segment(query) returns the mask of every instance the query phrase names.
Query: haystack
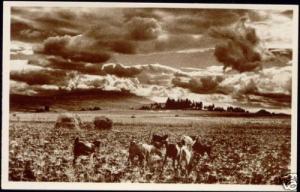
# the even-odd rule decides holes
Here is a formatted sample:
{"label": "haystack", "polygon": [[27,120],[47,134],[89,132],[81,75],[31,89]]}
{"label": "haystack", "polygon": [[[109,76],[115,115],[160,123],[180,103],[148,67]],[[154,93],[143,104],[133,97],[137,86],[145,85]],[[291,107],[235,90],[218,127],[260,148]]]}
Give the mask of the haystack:
{"label": "haystack", "polygon": [[55,124],[55,128],[62,128],[79,129],[80,127],[81,121],[78,115],[70,114],[71,113],[67,113],[63,114],[60,114],[57,119]]}
{"label": "haystack", "polygon": [[113,124],[112,120],[104,116],[96,116],[94,119],[94,127],[97,129],[111,129]]}

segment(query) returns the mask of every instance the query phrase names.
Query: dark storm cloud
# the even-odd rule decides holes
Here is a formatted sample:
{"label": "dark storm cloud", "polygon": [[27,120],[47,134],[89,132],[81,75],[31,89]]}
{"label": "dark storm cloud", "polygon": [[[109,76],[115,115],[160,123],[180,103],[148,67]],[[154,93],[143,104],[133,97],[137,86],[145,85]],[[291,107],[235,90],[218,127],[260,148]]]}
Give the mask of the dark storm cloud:
{"label": "dark storm cloud", "polygon": [[180,70],[170,67],[158,64],[151,64],[139,65],[129,66],[123,65],[119,63],[107,63],[102,65],[100,73],[103,75],[114,75],[118,77],[127,78],[135,78],[141,83],[145,84],[160,85],[165,85],[163,86],[169,85],[171,81],[174,76],[187,76],[189,75],[185,73]]}
{"label": "dark storm cloud", "polygon": [[[110,36],[112,39],[125,40],[129,38],[136,40],[146,40],[155,39],[158,34],[158,24],[155,18],[150,18],[141,17],[137,15],[132,17],[125,17],[129,10],[125,8],[124,9],[88,8],[44,8],[40,7],[26,8],[13,7],[12,10],[12,38],[22,38],[21,31],[23,34],[25,30],[31,30],[37,33],[48,32],[42,35],[41,41],[47,37],[51,37],[57,35],[68,35],[73,36],[87,33],[97,38],[97,40],[106,39]],[[27,40],[24,36],[24,40]]]}
{"label": "dark storm cloud", "polygon": [[135,40],[149,40],[156,39],[158,36],[160,32],[160,26],[155,18],[146,18],[138,17],[134,17],[127,23],[130,35],[131,38]]}
{"label": "dark storm cloud", "polygon": [[31,65],[38,66],[44,68],[58,69],[66,71],[66,73],[72,71],[76,71],[81,74],[98,75],[104,76],[105,75],[114,75],[118,77],[124,77],[131,78],[138,77],[138,79],[144,82],[148,81],[155,82],[159,81],[165,78],[170,79],[174,76],[188,76],[183,72],[171,67],[166,66],[157,64],[150,64],[140,65],[128,66],[118,63],[92,63],[77,61],[72,61],[59,56],[49,56],[45,57],[37,57],[28,61],[28,64]]}
{"label": "dark storm cloud", "polygon": [[210,27],[217,26],[224,26],[229,25],[237,21],[239,18],[248,12],[243,10],[215,9],[197,9],[193,10],[189,9],[173,9],[167,12],[173,16],[170,20],[167,20],[166,28],[172,33],[179,33],[198,34],[205,33]]}
{"label": "dark storm cloud", "polygon": [[136,50],[137,43],[129,39],[129,35],[127,30],[120,27],[121,24],[117,24],[119,25],[115,26],[111,24],[103,22],[100,22],[96,25],[94,25],[89,28],[81,37],[80,35],[81,43],[84,43],[88,41],[89,45],[88,45],[91,49],[102,51],[100,50],[105,50],[118,53],[127,54],[133,54],[137,51]]}
{"label": "dark storm cloud", "polygon": [[149,18],[153,18],[161,23],[164,30],[165,31],[170,34],[201,34],[207,31],[210,27],[215,26],[223,26],[231,24],[237,21],[240,17],[245,15],[253,11],[249,10],[242,10],[234,9],[236,10],[228,9],[196,9],[174,8],[141,8],[137,9],[124,9],[124,15],[127,21],[135,17]]}
{"label": "dark storm cloud", "polygon": [[26,42],[26,41],[31,42],[41,41],[42,40],[48,37],[49,36],[57,34],[52,32],[47,32],[43,30],[38,29],[31,25],[21,20],[12,19],[11,24],[11,35],[13,40],[18,40]]}
{"label": "dark storm cloud", "polygon": [[134,66],[128,67],[125,66],[120,64],[107,64],[103,66],[101,70],[105,73],[108,74],[112,74],[121,77],[133,77],[140,73],[141,73],[142,69]]}
{"label": "dark storm cloud", "polygon": [[220,93],[219,86],[219,84],[223,81],[223,77],[219,76],[205,76],[201,77],[193,77],[187,80],[181,80],[183,79],[179,77],[175,77],[172,81],[173,85],[179,87],[185,88],[195,93],[205,94],[214,93]]}
{"label": "dark storm cloud", "polygon": [[218,60],[224,65],[224,71],[227,67],[231,67],[239,72],[252,71],[262,67],[262,53],[258,50],[259,42],[260,41],[256,33],[255,29],[248,27],[244,26],[244,18],[242,18],[236,26],[232,28],[212,28],[210,31],[210,35],[213,37],[224,40],[224,42],[216,45],[215,50],[215,55]]}
{"label": "dark storm cloud", "polygon": [[263,96],[262,97],[270,99],[278,103],[277,105],[279,106],[283,104],[289,104],[290,107],[291,101],[291,96],[290,94],[278,93],[259,93],[259,92],[255,95],[259,96]]}
{"label": "dark storm cloud", "polygon": [[108,44],[114,52],[124,54],[132,54],[136,53],[136,44],[133,42],[125,40],[120,40],[118,41],[112,41],[108,43]]}
{"label": "dark storm cloud", "polygon": [[43,69],[39,70],[31,70],[11,71],[10,74],[10,79],[27,83],[29,85],[46,85],[44,84],[51,85],[64,85],[67,80],[65,71],[59,70],[52,70],[46,69]]}
{"label": "dark storm cloud", "polygon": [[[137,93],[147,92],[145,86],[161,86],[161,90],[166,97],[169,90],[181,90],[201,94],[222,94],[222,96],[235,97],[239,101],[280,104],[281,101],[284,105],[290,102],[289,95],[285,90],[292,89],[287,86],[279,90],[272,90],[255,81],[239,87],[240,81],[233,82],[227,86],[222,85],[227,78],[214,75],[208,76],[196,76],[197,71],[190,72],[183,72],[174,68],[157,64],[147,65],[126,66],[118,63],[114,56],[121,54],[148,54],[167,51],[171,52],[180,50],[182,55],[188,50],[204,48],[209,48],[216,45],[215,54],[218,60],[224,64],[224,68],[230,67],[242,73],[238,75],[261,68],[262,56],[257,46],[260,42],[254,29],[248,28],[241,30],[244,32],[224,30],[224,28],[233,24],[243,16],[247,16],[252,21],[258,22],[269,19],[267,14],[262,14],[257,11],[245,10],[205,9],[184,9],[174,8],[170,9],[156,8],[58,8],[25,7],[12,9],[11,31],[12,39],[37,44],[33,54],[24,56],[18,54],[25,50],[12,50],[15,54],[12,59],[31,59],[28,64],[40,66],[40,70],[11,71],[11,79],[14,83],[14,88],[20,92],[27,90],[29,95],[34,92],[43,93],[57,91],[58,87],[66,90],[70,87],[76,87],[76,75],[82,79],[79,88],[86,89],[125,89]],[[169,57],[167,62],[172,63],[172,59],[185,64],[185,60],[178,56]],[[199,66],[206,61],[200,55],[199,60]],[[281,12],[285,15],[290,18],[291,12]],[[149,90],[149,96],[156,95]],[[275,89],[279,86],[275,84],[271,86]],[[191,56],[188,61],[197,58]],[[275,81],[271,77],[267,77],[271,81]],[[145,89],[138,89],[139,85]],[[73,84],[71,79],[75,79]]]}
{"label": "dark storm cloud", "polygon": [[114,75],[120,77],[134,77],[138,74],[143,70],[141,67],[129,66],[123,66],[125,65],[111,63],[111,64],[92,63],[82,62],[78,62],[69,60],[62,57],[56,57],[51,56],[47,58],[41,58],[33,59],[29,60],[28,64],[47,68],[58,69],[66,71],[66,73],[72,71],[76,71],[80,73],[80,74],[97,75]]}
{"label": "dark storm cloud", "polygon": [[70,59],[74,61],[78,61],[96,63],[102,63],[108,61],[113,53],[129,54],[136,54],[138,41],[144,41],[153,40],[157,38],[160,32],[160,27],[156,20],[152,18],[145,18],[135,17],[126,23],[118,25],[113,25],[104,22],[100,22],[96,25],[89,27],[83,34],[74,36],[67,35],[61,36],[50,37],[44,40],[40,47],[35,52],[47,55],[55,55],[60,56],[66,59]]}
{"label": "dark storm cloud", "polygon": [[[228,25],[236,21],[241,16],[250,11],[241,10],[211,9],[173,9],[153,8],[149,9],[143,8],[136,9],[126,8],[61,8],[57,7],[53,8],[30,7],[24,8],[14,7],[12,10],[12,39],[20,39],[26,41],[42,41],[49,37],[69,35],[74,36],[82,34],[85,36],[93,38],[101,44],[107,44],[113,50],[119,53],[139,53],[138,44],[129,40],[136,41],[151,41],[155,42],[159,35],[177,35],[204,34],[211,26],[221,26]],[[193,41],[187,41],[186,46],[193,46]],[[156,45],[148,48],[152,48],[155,52]],[[168,44],[167,40],[163,43]]]}
{"label": "dark storm cloud", "polygon": [[[78,24],[78,16],[77,12],[71,9],[57,8],[33,7],[25,7],[27,8],[19,7],[12,7],[12,21],[11,25],[12,29],[12,39],[18,39],[26,41],[40,41],[48,37],[58,35],[76,35],[81,33],[81,27],[84,26],[82,23]],[[29,38],[22,34],[26,31],[30,31],[31,33],[35,32],[36,33],[41,33],[38,39],[33,37]]]}
{"label": "dark storm cloud", "polygon": [[[37,53],[41,53],[47,55],[53,55],[60,56],[66,59],[70,59],[73,61],[78,61],[96,63],[103,62],[107,61],[110,57],[110,54],[106,52],[97,51],[93,50],[89,50],[86,48],[90,45],[87,39],[86,42],[82,41],[80,36],[77,36],[73,37],[65,35],[61,37],[57,36],[55,37],[51,37],[45,40],[42,46],[43,47],[38,48],[35,50]],[[94,42],[92,42],[92,47],[94,46]]]}
{"label": "dark storm cloud", "polygon": [[76,21],[75,12],[70,11],[72,10],[58,8],[56,9],[49,9],[38,7],[40,8],[29,8],[13,7],[12,10],[11,31],[13,40],[18,40],[30,42],[40,42],[45,39],[52,36],[63,35],[76,35],[81,33],[81,27]]}

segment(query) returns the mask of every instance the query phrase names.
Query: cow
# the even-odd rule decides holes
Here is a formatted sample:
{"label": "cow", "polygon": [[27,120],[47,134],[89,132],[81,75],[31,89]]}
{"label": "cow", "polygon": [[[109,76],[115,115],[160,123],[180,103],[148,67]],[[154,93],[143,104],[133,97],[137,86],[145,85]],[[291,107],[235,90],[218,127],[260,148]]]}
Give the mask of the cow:
{"label": "cow", "polygon": [[175,171],[176,168],[176,162],[177,160],[177,165],[179,165],[179,161],[181,148],[182,147],[181,142],[175,143],[167,143],[169,142],[165,143],[166,151],[163,163],[162,172],[163,170],[163,169],[166,163],[167,159],[167,158],[171,158],[173,162],[173,167]]}
{"label": "cow", "polygon": [[128,164],[132,164],[136,156],[138,159],[140,166],[144,167],[144,163],[146,160],[148,166],[149,164],[151,155],[156,154],[161,157],[162,155],[161,150],[154,145],[140,142],[138,143],[134,141],[131,141],[129,147],[129,149],[128,154],[129,152],[128,160]]}
{"label": "cow", "polygon": [[188,149],[191,149],[193,145],[196,141],[198,138],[198,136],[192,136],[182,135],[180,139],[181,143],[186,146],[190,148]]}
{"label": "cow", "polygon": [[81,140],[77,137],[76,137],[74,142],[73,153],[74,156],[73,161],[73,166],[75,165],[76,161],[76,159],[80,156],[90,156],[90,158],[93,158],[96,152],[98,152],[100,147],[101,142],[97,140],[91,143],[89,142],[79,141]]}
{"label": "cow", "polygon": [[202,156],[206,153],[210,158],[211,156],[211,154],[212,146],[206,144],[200,141],[199,137],[193,145],[192,148],[193,152],[197,154],[197,155],[201,155]]}
{"label": "cow", "polygon": [[181,147],[179,163],[180,161],[180,167],[182,167],[182,163],[186,164],[185,165],[186,175],[187,177],[191,172],[194,167],[198,164],[199,160],[200,157],[206,154],[209,156],[207,157],[213,158],[211,155],[212,146],[205,144],[204,143],[200,141],[199,137],[197,137],[194,142],[191,148],[189,146],[185,145]]}
{"label": "cow", "polygon": [[151,143],[153,145],[157,147],[157,148],[161,148],[163,145],[167,144],[168,140],[168,135],[166,134],[162,136],[161,136],[157,134],[153,134],[152,136]]}
{"label": "cow", "polygon": [[182,163],[184,163],[185,167],[184,167],[186,171],[186,175],[189,175],[192,169],[192,162],[194,157],[194,153],[193,150],[189,150],[191,149],[187,146],[182,146],[180,150],[180,154],[179,161],[180,167],[182,170]]}

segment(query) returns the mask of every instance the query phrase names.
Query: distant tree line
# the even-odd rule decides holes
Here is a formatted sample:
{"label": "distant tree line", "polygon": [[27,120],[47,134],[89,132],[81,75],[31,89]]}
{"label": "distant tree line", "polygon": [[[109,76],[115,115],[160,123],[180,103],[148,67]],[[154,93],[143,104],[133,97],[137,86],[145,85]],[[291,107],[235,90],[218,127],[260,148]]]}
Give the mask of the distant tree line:
{"label": "distant tree line", "polygon": [[96,111],[101,110],[101,108],[97,106],[93,107],[81,108],[80,111]]}
{"label": "distant tree line", "polygon": [[203,106],[203,103],[201,102],[197,102],[191,101],[188,99],[179,99],[177,100],[168,98],[165,104],[165,109],[191,109],[202,110]]}
{"label": "distant tree line", "polygon": [[[48,105],[44,105],[46,106],[39,107],[35,109],[35,112],[49,112],[50,110],[50,106]],[[78,109],[81,111],[95,111],[102,110],[100,107],[96,106],[92,107],[82,108]]]}
{"label": "distant tree line", "polygon": [[36,110],[35,108],[35,112],[49,112],[50,110],[50,106],[46,105],[42,107],[38,107]]}
{"label": "distant tree line", "polygon": [[226,108],[221,107],[217,107],[213,104],[204,106],[203,102],[198,102],[192,101],[188,99],[174,99],[168,98],[165,103],[153,103],[149,105],[145,105],[140,108],[142,110],[152,110],[171,109],[191,110],[204,110],[209,111],[228,112],[233,112],[246,113],[250,113],[244,109],[240,107],[234,107],[230,106],[225,109]]}

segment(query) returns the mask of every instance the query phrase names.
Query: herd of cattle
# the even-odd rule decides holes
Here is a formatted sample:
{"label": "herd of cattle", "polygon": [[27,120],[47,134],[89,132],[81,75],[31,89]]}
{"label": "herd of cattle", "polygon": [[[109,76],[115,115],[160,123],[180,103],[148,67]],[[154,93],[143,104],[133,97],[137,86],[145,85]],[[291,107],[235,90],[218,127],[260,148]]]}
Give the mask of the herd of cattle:
{"label": "herd of cattle", "polygon": [[[180,169],[185,171],[186,175],[190,174],[193,168],[199,161],[201,156],[207,154],[209,158],[213,158],[211,154],[212,147],[209,145],[202,142],[200,136],[189,136],[185,135],[181,136],[180,141],[175,143],[170,143],[167,135],[162,136],[157,134],[152,134],[152,138],[150,143],[137,142],[133,140],[130,142],[128,152],[128,165],[133,164],[136,160],[143,169],[149,165],[151,157],[158,156],[163,162],[161,172],[162,173],[168,158],[172,160],[174,170]],[[101,142],[97,140],[93,142],[82,141],[77,137],[74,142],[73,155],[74,153],[73,165],[75,165],[77,160],[79,156],[90,156],[90,158],[93,158],[99,150]]]}

